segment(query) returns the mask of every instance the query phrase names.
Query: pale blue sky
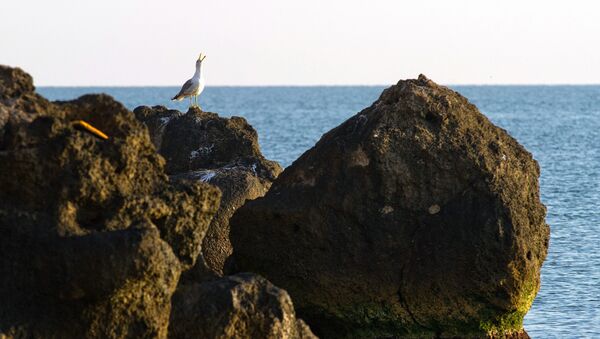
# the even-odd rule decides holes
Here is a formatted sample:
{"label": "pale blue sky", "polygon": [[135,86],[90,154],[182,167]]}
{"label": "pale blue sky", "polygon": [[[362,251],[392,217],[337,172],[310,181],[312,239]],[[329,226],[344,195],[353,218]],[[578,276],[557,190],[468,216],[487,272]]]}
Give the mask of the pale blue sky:
{"label": "pale blue sky", "polygon": [[233,1],[101,0],[97,1],[39,0],[3,0],[0,6],[0,63],[23,67],[33,75],[37,85],[179,85],[191,76],[198,53],[202,51],[208,55],[205,66],[207,85],[238,85],[391,84],[402,78],[413,78],[422,72],[438,82],[449,84],[513,84],[600,83],[600,0],[543,1],[533,0],[472,1],[314,0],[292,1],[275,0]]}

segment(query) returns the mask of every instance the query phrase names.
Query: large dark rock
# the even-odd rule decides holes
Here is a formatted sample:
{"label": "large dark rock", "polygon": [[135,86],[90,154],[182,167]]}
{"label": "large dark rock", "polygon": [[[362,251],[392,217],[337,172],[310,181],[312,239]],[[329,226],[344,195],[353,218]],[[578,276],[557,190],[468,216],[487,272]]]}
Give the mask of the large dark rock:
{"label": "large dark rock", "polygon": [[226,259],[231,255],[232,249],[229,237],[229,220],[235,211],[247,201],[263,196],[282,169],[276,162],[265,159],[260,150],[256,131],[241,117],[223,118],[214,113],[204,112],[196,108],[190,108],[186,114],[160,106],[151,107],[141,106],[134,110],[136,117],[147,125],[152,140],[159,152],[167,161],[167,171],[175,181],[186,180],[207,182],[218,187],[223,192],[220,208],[212,221],[202,245],[202,253],[195,267],[186,273],[185,278],[196,281],[211,279],[222,276],[224,272]]}
{"label": "large dark rock", "polygon": [[[170,312],[171,299],[182,271],[193,266],[200,250],[201,243],[210,221],[218,207],[220,193],[215,187],[197,182],[171,184],[164,170],[164,160],[157,154],[146,129],[130,111],[107,95],[89,95],[73,101],[51,103],[32,92],[31,77],[22,75],[20,70],[7,71],[3,68],[2,73],[13,74],[16,80],[0,83],[0,110],[9,114],[0,144],[0,337],[89,338],[166,337]],[[75,128],[71,121],[83,118],[110,136],[107,141]]]}
{"label": "large dark rock", "polygon": [[282,173],[265,196],[247,203],[237,211],[230,222],[235,261],[240,270],[257,272],[288,291],[294,300],[299,315],[307,321],[316,334],[326,337],[378,337],[405,336],[444,337],[527,336],[522,330],[522,319],[530,307],[539,287],[541,266],[547,254],[549,229],[545,221],[545,208],[540,202],[538,181],[539,167],[530,154],[503,130],[495,126],[460,94],[420,76],[418,80],[403,81],[385,90],[375,103],[323,136],[321,140]]}
{"label": "large dark rock", "polygon": [[179,288],[173,298],[173,307],[169,330],[169,337],[174,339],[185,338],[264,338],[309,339],[316,338],[305,323],[301,320],[296,318],[292,302],[286,291],[276,287],[262,277],[248,273],[243,273],[208,282],[185,285]]}

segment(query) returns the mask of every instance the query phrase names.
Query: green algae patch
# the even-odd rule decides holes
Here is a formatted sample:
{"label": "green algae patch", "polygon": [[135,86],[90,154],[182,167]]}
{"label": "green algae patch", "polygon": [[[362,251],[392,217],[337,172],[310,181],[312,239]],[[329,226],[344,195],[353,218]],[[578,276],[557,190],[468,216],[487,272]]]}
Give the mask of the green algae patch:
{"label": "green algae patch", "polygon": [[485,321],[481,321],[479,327],[483,330],[489,335],[496,335],[500,334],[509,333],[521,330],[523,327],[523,319],[526,313],[519,311],[515,311],[505,314],[501,315]]}
{"label": "green algae patch", "polygon": [[[314,332],[321,337],[344,338],[377,338],[393,336],[408,336],[425,333],[424,329],[407,318],[402,318],[397,311],[390,304],[368,303],[362,304],[355,304],[349,307],[339,308],[332,308],[314,306],[312,307],[298,309],[299,316],[311,324],[311,328],[321,329]],[[430,336],[435,333],[427,332]]]}

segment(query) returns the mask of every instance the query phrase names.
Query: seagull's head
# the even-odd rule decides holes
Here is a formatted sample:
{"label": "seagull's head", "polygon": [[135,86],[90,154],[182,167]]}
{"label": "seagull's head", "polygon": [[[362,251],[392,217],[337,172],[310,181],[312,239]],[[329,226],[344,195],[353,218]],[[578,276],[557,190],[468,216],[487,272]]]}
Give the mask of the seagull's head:
{"label": "seagull's head", "polygon": [[202,53],[200,53],[199,58],[198,56],[197,62],[201,62],[200,63],[206,58],[206,55]]}

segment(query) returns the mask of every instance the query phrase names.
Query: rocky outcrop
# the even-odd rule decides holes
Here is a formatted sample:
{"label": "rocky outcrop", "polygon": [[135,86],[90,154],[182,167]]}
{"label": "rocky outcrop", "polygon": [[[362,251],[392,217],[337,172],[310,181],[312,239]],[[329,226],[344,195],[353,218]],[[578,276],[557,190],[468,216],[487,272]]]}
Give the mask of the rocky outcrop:
{"label": "rocky outcrop", "polygon": [[3,65],[0,65],[0,100],[4,101],[7,100],[17,100],[28,95],[35,95],[34,90],[33,79],[30,75],[19,68],[15,68]]}
{"label": "rocky outcrop", "polygon": [[[0,298],[0,337],[88,338],[167,337],[171,300],[182,271],[193,266],[209,223],[218,207],[220,193],[212,186],[197,182],[172,184],[164,172],[164,160],[156,152],[145,127],[124,106],[105,95],[89,95],[73,101],[51,103],[34,93],[30,77],[17,69],[8,72],[3,66],[0,87],[0,111],[9,113],[0,141]],[[83,118],[110,136],[108,140],[102,140],[84,131],[76,129],[71,121]]]}
{"label": "rocky outcrop", "polygon": [[34,92],[35,88],[33,84],[33,80],[31,76],[19,68],[14,68],[2,65],[0,65],[0,141],[3,134],[3,127],[10,121],[17,122],[32,121],[36,116],[51,114],[55,116],[62,115],[61,111],[56,109],[49,101]]}
{"label": "rocky outcrop", "polygon": [[170,324],[170,337],[174,339],[183,338],[246,338],[309,339],[316,338],[305,323],[301,320],[296,318],[294,309],[289,295],[283,290],[276,287],[262,277],[248,273],[237,274],[201,284],[195,283],[182,286],[173,297],[173,307]]}
{"label": "rocky outcrop", "polygon": [[229,238],[229,220],[235,211],[247,201],[264,195],[277,175],[281,172],[281,168],[276,162],[265,159],[260,150],[256,131],[241,117],[223,118],[214,113],[204,112],[196,108],[190,108],[186,114],[160,106],[151,107],[144,106],[134,109],[137,118],[145,123],[149,130],[152,141],[167,162],[166,169],[174,181],[191,180],[207,182],[218,187],[222,192],[221,205],[208,230],[202,246],[202,253],[195,267],[186,273],[186,278],[194,281],[209,280],[223,275],[226,260],[231,254],[232,250]]}
{"label": "rocky outcrop", "polygon": [[265,159],[260,150],[258,142],[258,135],[252,126],[248,124],[244,118],[240,117],[223,118],[214,113],[202,111],[194,106],[185,114],[176,110],[169,110],[163,106],[152,107],[142,106],[134,110],[136,117],[147,125],[153,142],[159,152],[167,160],[166,169],[168,174],[176,174],[199,170],[213,169],[238,166],[250,168],[259,177],[273,180],[281,172],[281,168],[276,162]]}
{"label": "rocky outcrop", "polygon": [[237,211],[230,222],[235,261],[239,270],[257,272],[290,293],[301,317],[307,321],[316,334],[326,337],[454,337],[523,337],[522,321],[539,288],[540,269],[547,253],[549,229],[545,221],[545,208],[540,202],[538,181],[539,167],[530,154],[503,130],[495,126],[461,95],[420,75],[418,80],[403,81],[385,90],[375,103],[328,133],[281,174],[265,196],[247,203]]}
{"label": "rocky outcrop", "polygon": [[[210,222],[219,207],[220,189],[203,181],[210,181],[223,189],[227,209],[219,209],[219,222],[227,224],[229,215],[249,197],[261,196],[281,168],[260,155],[255,131],[241,118],[224,119],[199,111],[189,113],[182,124],[182,143],[190,142],[198,148],[196,137],[206,137],[207,130],[217,146],[211,160],[199,163],[209,169],[200,170],[195,165],[169,177],[169,166],[157,152],[146,127],[127,109],[107,95],[87,95],[72,101],[50,102],[35,93],[31,77],[21,70],[0,66],[0,261],[0,338],[184,338],[198,336],[205,338],[233,337],[238,338],[316,338],[302,321],[297,320],[289,294],[254,274],[240,274],[201,284],[192,278],[215,279],[222,272],[194,269],[198,257],[207,268],[200,250]],[[219,227],[209,242],[204,242],[214,253],[226,258],[231,250],[227,234]],[[107,140],[100,138],[81,128],[80,119],[109,135]],[[169,140],[179,134],[168,128]],[[192,124],[202,132],[183,128]],[[236,142],[240,143],[238,153],[227,155],[234,151]],[[190,279],[180,279],[183,272],[189,272]],[[230,247],[221,248],[221,241]]]}

